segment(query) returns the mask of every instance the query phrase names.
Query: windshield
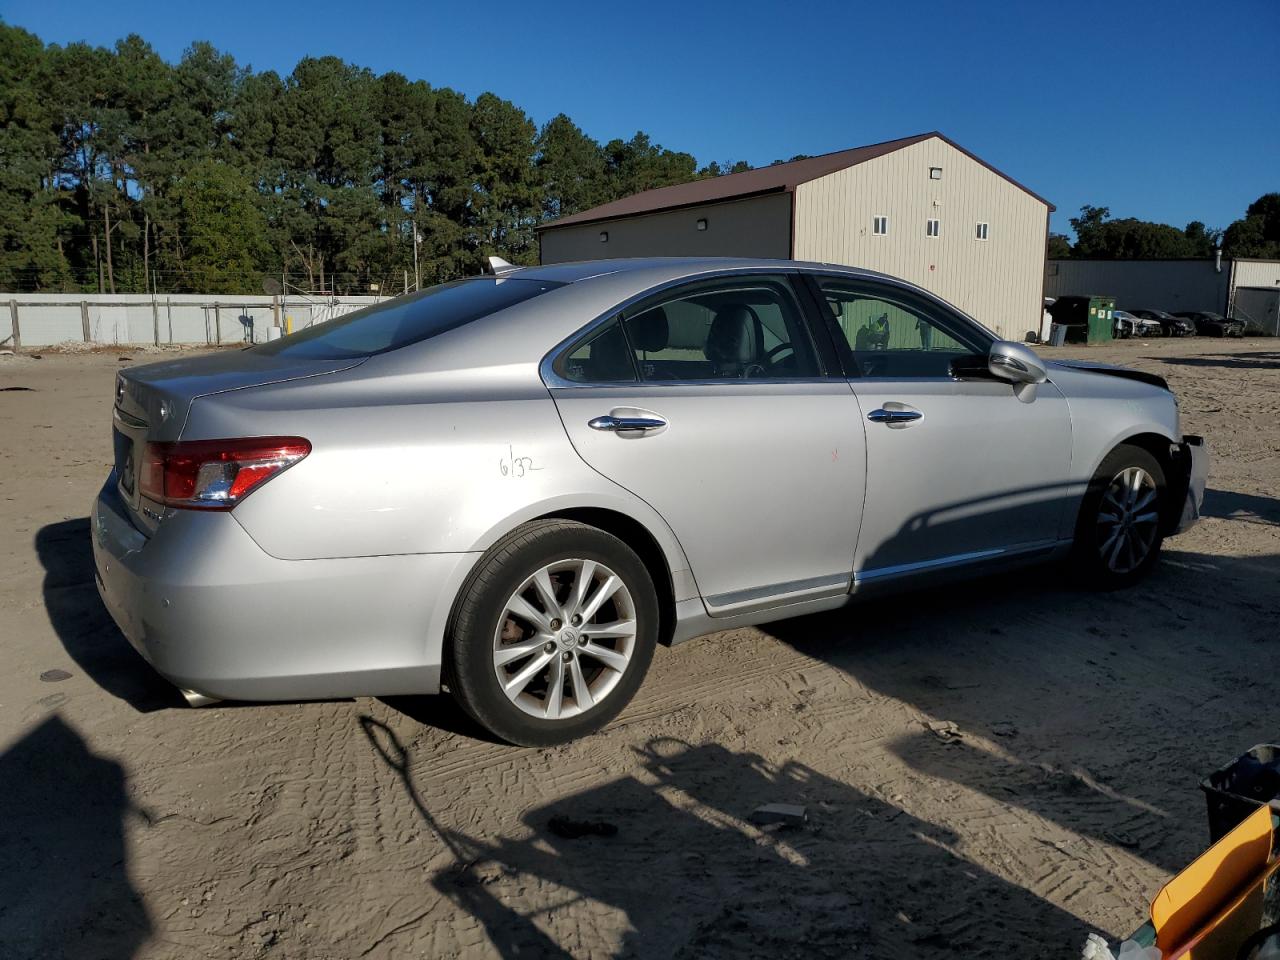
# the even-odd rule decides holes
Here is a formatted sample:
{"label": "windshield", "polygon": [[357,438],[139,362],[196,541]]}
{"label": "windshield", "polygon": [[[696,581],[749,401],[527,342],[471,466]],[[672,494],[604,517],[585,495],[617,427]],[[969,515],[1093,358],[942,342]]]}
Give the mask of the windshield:
{"label": "windshield", "polygon": [[393,350],[428,339],[565,285],[557,282],[512,278],[482,277],[449,282],[378,304],[332,320],[315,324],[286,337],[250,348],[256,353],[302,359],[346,359],[364,357]]}

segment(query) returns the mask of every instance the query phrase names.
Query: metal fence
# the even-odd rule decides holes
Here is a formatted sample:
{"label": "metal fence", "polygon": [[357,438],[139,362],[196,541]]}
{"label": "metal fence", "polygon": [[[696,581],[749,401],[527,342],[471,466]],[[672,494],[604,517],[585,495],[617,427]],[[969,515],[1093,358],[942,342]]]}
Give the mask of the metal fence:
{"label": "metal fence", "polygon": [[0,294],[0,348],[18,349],[53,345],[69,341],[106,345],[223,344],[265,341],[272,325],[296,330],[378,302],[383,298],[360,296],[320,298],[249,296],[173,295],[152,297],[145,294],[88,295],[66,294]]}

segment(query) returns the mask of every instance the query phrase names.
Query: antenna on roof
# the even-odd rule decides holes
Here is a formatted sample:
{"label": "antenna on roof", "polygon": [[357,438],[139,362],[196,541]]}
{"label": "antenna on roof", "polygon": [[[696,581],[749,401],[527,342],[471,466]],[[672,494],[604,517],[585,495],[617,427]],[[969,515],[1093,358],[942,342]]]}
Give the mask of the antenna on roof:
{"label": "antenna on roof", "polygon": [[487,262],[488,271],[495,276],[501,276],[505,274],[510,273],[520,268],[497,256],[490,256],[486,258]]}

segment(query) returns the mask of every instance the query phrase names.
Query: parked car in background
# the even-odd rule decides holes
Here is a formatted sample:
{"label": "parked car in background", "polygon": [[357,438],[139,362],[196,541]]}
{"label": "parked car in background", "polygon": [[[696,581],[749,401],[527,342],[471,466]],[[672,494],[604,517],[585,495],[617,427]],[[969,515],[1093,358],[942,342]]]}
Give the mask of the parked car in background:
{"label": "parked car in background", "polygon": [[1227,337],[1242,337],[1244,333],[1244,325],[1241,321],[1225,318],[1220,314],[1209,311],[1182,311],[1174,314],[1174,316],[1187,319],[1193,322],[1197,333],[1204,336]]}
{"label": "parked car in background", "polygon": [[1196,331],[1194,322],[1184,317],[1178,317],[1164,311],[1145,308],[1128,311],[1136,317],[1159,323],[1165,336],[1173,337],[1195,335]]}
{"label": "parked car in background", "polygon": [[222,698],[259,701],[437,693],[446,688],[483,727],[514,744],[549,745],[584,735],[610,721],[637,692],[658,643],[841,607],[858,598],[1021,563],[1067,559],[1078,576],[1105,589],[1134,583],[1155,565],[1164,540],[1197,520],[1209,459],[1202,438],[1182,435],[1175,398],[1159,375],[1076,361],[1048,362],[911,283],[857,269],[780,260],[624,259],[513,269],[414,292],[249,349],[124,368],[114,388],[114,465],[91,510],[98,591],[132,645],[196,705]]}
{"label": "parked car in background", "polygon": [[1139,317],[1129,311],[1114,310],[1114,318],[1122,322],[1127,329],[1126,336],[1137,337],[1158,337],[1163,336],[1163,329],[1158,322]]}

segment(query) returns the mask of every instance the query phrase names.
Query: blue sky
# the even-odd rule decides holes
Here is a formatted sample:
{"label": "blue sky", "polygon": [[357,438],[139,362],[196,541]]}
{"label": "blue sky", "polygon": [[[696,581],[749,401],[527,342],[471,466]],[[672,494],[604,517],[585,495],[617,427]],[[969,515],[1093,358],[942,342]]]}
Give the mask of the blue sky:
{"label": "blue sky", "polygon": [[193,5],[145,0],[116,5],[76,0],[0,0],[0,16],[54,43],[82,40],[105,45],[132,31],[144,36],[167,59],[176,60],[191,41],[204,38],[254,68],[288,72],[300,56],[333,54],[380,72],[393,70],[474,96],[488,89],[521,105],[539,124],[562,110],[600,141],[645,130],[658,144],[695,153],[700,162],[744,158],[755,165],[938,129],[1056,204],[1053,229],[1067,231],[1069,219],[1084,202],[1111,207],[1112,213],[1183,225],[1193,218],[1223,228],[1261,193],[1280,189],[1280,3],[1275,0],[1152,0],[984,2],[763,2],[494,2],[229,2]]}

